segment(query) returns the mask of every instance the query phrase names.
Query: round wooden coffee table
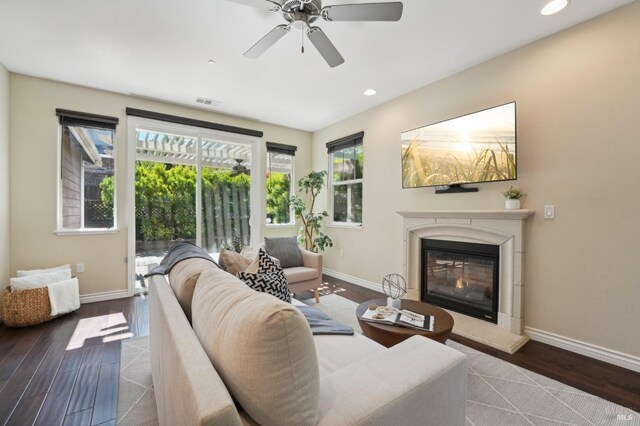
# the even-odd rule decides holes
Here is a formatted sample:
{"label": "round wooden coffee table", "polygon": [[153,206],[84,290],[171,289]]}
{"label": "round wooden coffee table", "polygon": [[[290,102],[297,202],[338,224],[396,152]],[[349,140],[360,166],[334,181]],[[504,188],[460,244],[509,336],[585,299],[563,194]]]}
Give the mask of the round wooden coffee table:
{"label": "round wooden coffee table", "polygon": [[452,316],[444,310],[438,307],[422,302],[410,300],[401,300],[401,308],[422,314],[435,316],[435,322],[434,331],[430,332],[401,326],[395,326],[367,321],[363,321],[360,319],[362,315],[368,308],[371,303],[380,306],[385,306],[387,303],[387,299],[381,298],[364,302],[357,307],[356,312],[359,324],[365,336],[387,347],[390,347],[415,335],[421,335],[437,341],[444,344],[448,338],[452,330],[454,322]]}

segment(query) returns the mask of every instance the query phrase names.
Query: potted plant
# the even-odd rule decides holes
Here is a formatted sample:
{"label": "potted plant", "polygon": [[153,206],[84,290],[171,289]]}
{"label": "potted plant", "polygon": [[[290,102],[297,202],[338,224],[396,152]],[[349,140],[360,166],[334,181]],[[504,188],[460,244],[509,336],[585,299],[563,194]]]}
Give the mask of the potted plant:
{"label": "potted plant", "polygon": [[502,192],[503,196],[506,198],[505,203],[505,209],[520,209],[520,199],[526,195],[519,189],[512,186],[506,191]]}
{"label": "potted plant", "polygon": [[332,240],[325,234],[321,230],[322,221],[329,215],[325,210],[316,214],[313,212],[316,199],[325,183],[326,171],[312,172],[297,181],[299,191],[311,195],[310,205],[308,209],[305,200],[298,196],[292,196],[291,201],[295,216],[302,221],[302,226],[299,233],[298,240],[306,249],[317,253],[326,249],[324,248],[333,246]]}

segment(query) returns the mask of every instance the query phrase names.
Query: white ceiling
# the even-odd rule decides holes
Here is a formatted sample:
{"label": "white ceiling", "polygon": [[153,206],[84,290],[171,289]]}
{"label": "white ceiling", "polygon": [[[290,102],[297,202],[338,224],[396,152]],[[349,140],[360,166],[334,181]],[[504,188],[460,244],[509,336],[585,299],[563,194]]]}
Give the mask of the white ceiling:
{"label": "white ceiling", "polygon": [[[317,130],[437,80],[628,3],[633,0],[573,0],[565,10],[556,15],[546,17],[539,14],[543,0],[404,0],[404,14],[399,22],[367,23],[317,22],[347,61],[331,70],[307,40],[304,54],[300,53],[301,31],[294,29],[259,59],[244,58],[241,54],[275,26],[284,23],[279,14],[265,12],[225,0],[194,0],[188,1],[154,0],[1,0],[0,5],[0,63],[13,72],[196,107],[195,97],[211,98],[222,103],[210,110],[309,131]],[[377,0],[325,0],[324,5],[373,2]],[[367,98],[362,91],[374,87],[379,93]],[[208,59],[214,59],[218,64],[209,66]]]}

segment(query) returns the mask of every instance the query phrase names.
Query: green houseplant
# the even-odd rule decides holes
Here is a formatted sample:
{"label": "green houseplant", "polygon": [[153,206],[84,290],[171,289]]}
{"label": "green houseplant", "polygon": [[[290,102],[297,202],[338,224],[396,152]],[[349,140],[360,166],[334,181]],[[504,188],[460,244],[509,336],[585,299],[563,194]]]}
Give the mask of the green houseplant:
{"label": "green houseplant", "polygon": [[310,195],[311,199],[308,207],[304,199],[298,195],[291,198],[291,203],[296,218],[300,219],[302,223],[298,237],[299,242],[304,245],[306,249],[317,253],[323,251],[328,247],[332,247],[333,243],[329,236],[325,234],[321,231],[322,221],[329,215],[325,210],[318,213],[314,213],[315,202],[324,185],[327,172],[323,171],[316,172],[312,171],[297,182],[299,192]]}
{"label": "green houseplant", "polygon": [[505,204],[506,209],[520,209],[520,199],[526,195],[519,189],[512,186],[507,191],[501,192],[506,199]]}

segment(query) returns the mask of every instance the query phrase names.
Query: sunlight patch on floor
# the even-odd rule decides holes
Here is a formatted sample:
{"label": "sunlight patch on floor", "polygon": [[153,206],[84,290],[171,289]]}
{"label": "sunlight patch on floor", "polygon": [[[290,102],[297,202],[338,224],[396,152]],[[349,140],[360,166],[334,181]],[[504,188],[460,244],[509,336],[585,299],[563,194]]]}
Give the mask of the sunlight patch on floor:
{"label": "sunlight patch on floor", "polygon": [[102,342],[104,343],[116,340],[126,339],[134,336],[132,332],[124,333],[129,327],[122,312],[82,319],[80,319],[68,344],[65,350],[71,350],[83,347],[86,341],[90,339],[102,337]]}

